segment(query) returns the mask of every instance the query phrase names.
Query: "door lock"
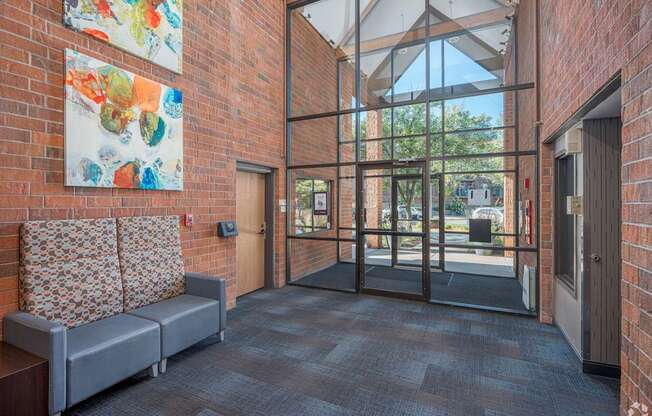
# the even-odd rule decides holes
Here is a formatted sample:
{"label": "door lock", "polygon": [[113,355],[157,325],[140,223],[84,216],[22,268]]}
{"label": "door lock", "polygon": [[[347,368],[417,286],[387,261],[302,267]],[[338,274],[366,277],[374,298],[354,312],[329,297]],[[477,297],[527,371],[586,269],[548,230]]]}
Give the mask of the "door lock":
{"label": "door lock", "polygon": [[591,255],[591,258],[593,262],[597,263],[601,261],[601,257],[597,254],[595,254],[595,253]]}

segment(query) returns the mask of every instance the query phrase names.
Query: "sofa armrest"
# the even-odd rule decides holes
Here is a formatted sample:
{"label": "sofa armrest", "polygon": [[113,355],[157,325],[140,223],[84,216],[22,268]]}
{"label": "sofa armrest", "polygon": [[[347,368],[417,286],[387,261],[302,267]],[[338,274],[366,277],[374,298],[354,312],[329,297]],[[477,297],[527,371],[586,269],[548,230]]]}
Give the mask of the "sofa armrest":
{"label": "sofa armrest", "polygon": [[48,360],[49,364],[49,414],[55,414],[60,412],[66,408],[66,360],[67,350],[66,327],[58,323],[46,320],[24,312],[15,312],[4,316],[4,341],[12,345]]}
{"label": "sofa armrest", "polygon": [[224,279],[211,276],[205,274],[189,272],[185,274],[186,280],[186,294],[214,299],[220,302],[220,330],[223,331],[226,327],[226,306],[227,302],[226,295],[226,284]]}

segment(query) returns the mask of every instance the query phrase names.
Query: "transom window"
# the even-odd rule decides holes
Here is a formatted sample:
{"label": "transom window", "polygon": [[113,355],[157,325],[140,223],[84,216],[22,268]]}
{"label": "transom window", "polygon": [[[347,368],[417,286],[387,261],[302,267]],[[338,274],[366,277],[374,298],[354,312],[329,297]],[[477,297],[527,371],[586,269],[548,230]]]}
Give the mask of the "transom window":
{"label": "transom window", "polygon": [[312,178],[302,178],[295,181],[295,224],[296,234],[304,234],[327,230],[331,229],[330,218],[330,181]]}

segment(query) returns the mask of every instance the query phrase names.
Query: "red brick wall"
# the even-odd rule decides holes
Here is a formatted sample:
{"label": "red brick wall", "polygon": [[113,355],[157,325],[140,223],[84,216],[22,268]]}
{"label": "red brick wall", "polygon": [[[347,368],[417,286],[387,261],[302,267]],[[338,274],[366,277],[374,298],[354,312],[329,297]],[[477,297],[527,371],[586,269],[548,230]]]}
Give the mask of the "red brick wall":
{"label": "red brick wall", "polygon": [[649,408],[652,403],[652,227],[652,111],[652,3],[643,1],[641,5],[632,1],[630,12],[623,13],[631,37],[624,46],[625,58],[622,73],[623,82],[622,97],[623,103],[622,114],[623,130],[622,169],[623,225],[622,231],[623,279],[621,287],[623,299],[622,306],[623,314],[622,327],[623,335],[621,361],[623,371],[621,395],[621,403],[624,411],[632,402],[644,402]]}
{"label": "red brick wall", "polygon": [[[235,218],[235,161],[242,160],[278,168],[276,198],[284,198],[284,17],[285,9],[283,1],[243,2],[238,0],[212,1],[209,9],[203,2],[184,2],[184,75],[178,75],[62,26],[62,0],[5,0],[0,3],[0,197],[0,317],[17,308],[18,230],[22,222],[32,220],[192,213],[196,224],[182,230],[183,252],[187,270],[206,272],[226,278],[230,308],[235,304],[235,241],[216,238],[216,221]],[[183,192],[71,188],[63,186],[63,48],[72,48],[138,74],[182,90],[184,94],[184,148],[185,182]],[[284,281],[284,215],[277,213],[275,275],[280,286]]]}
{"label": "red brick wall", "polygon": [[[336,51],[304,17],[299,9],[291,13],[291,46],[292,116],[307,115],[337,110],[338,91]],[[294,122],[291,126],[292,140],[290,165],[302,165],[332,163],[337,162],[338,142],[337,128],[338,116]],[[332,241],[304,240],[292,239],[290,243],[290,259],[291,280],[295,280],[330,266],[337,261],[336,243]],[[312,178],[326,180],[331,183],[330,214],[331,229],[310,234],[314,237],[336,237],[335,213],[337,189],[337,168],[289,170],[291,180],[290,189],[290,224],[295,225],[295,211],[296,197],[294,193],[296,180],[302,178]]]}
{"label": "red brick wall", "polygon": [[[538,218],[536,210],[536,156],[520,156],[518,166],[518,195],[514,194],[515,175],[506,175],[504,181],[505,231],[519,233],[519,247],[533,247],[536,243],[536,222]],[[530,1],[523,4],[518,8],[516,17],[506,54],[505,85],[523,84],[535,81],[534,57],[532,53],[535,46],[535,34],[533,29],[535,24],[534,2]],[[536,117],[535,110],[535,89],[526,89],[504,93],[504,125],[514,125],[515,129],[505,129],[505,151],[516,150],[516,140],[518,140],[518,151],[530,151],[536,149],[534,134]],[[518,230],[514,220],[514,200],[522,202],[524,211],[527,200],[532,202],[531,224],[532,243],[528,243],[526,232],[525,217],[521,217]],[[525,265],[535,267],[537,263],[536,253],[520,252],[518,256],[518,264],[517,277],[522,280]],[[549,312],[545,307],[549,302],[550,292],[540,287],[544,294],[544,308],[539,308],[543,321]],[[516,169],[516,157],[509,156],[504,158],[505,168]],[[505,237],[505,246],[516,246],[516,237]],[[506,257],[516,256],[514,252],[505,252]],[[529,189],[524,185],[527,179],[529,183]]]}
{"label": "red brick wall", "polygon": [[[348,108],[354,95],[355,81],[355,66],[351,63],[342,62],[338,68],[338,52],[305,18],[299,9],[291,13],[292,116],[311,115],[338,110],[338,70],[341,84],[341,108]],[[338,142],[338,118],[340,122],[340,139],[344,141],[354,141],[355,114],[340,117],[327,117],[293,122],[291,126],[292,141],[291,148],[291,165],[331,164],[337,162]],[[337,167],[292,170],[291,177],[290,201],[293,206],[296,202],[294,194],[295,180],[301,178],[315,178],[331,181],[331,230],[312,232],[311,237],[337,237],[337,211],[341,212],[340,227],[352,227],[351,214],[355,196],[353,192],[354,180],[348,179],[337,183]],[[295,280],[335,264],[337,260],[337,244],[333,241],[304,240],[292,239],[290,243],[291,271],[291,280]],[[355,161],[354,144],[348,144],[340,147],[340,162]],[[343,260],[352,259],[352,243],[341,243],[340,252]],[[354,168],[342,168],[341,176],[350,176],[354,174]],[[351,231],[341,231],[340,238],[352,238]],[[294,207],[290,207],[290,223],[294,224]],[[340,190],[340,209],[337,205],[338,186]]]}
{"label": "red brick wall", "polygon": [[[650,406],[652,397],[652,263],[652,232],[652,164],[650,160],[652,136],[652,2],[639,0],[615,1],[580,0],[564,2],[549,0],[541,0],[541,54],[542,140],[550,135],[612,77],[620,70],[622,77],[622,119],[623,123],[622,176],[623,215],[622,238],[622,299],[621,406],[623,414],[634,401]],[[552,158],[550,146],[544,146],[542,153],[542,175],[541,192],[542,212],[541,259],[542,285],[552,282],[552,202]],[[521,7],[528,5],[531,1],[521,1]]]}

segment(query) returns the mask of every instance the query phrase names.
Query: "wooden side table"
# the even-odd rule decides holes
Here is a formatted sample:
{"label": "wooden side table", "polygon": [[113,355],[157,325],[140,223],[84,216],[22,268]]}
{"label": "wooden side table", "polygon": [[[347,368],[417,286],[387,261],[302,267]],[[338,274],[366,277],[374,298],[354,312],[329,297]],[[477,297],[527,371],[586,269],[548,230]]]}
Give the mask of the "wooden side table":
{"label": "wooden side table", "polygon": [[34,355],[0,341],[0,415],[12,415],[16,416],[29,415],[48,415],[48,360]]}

